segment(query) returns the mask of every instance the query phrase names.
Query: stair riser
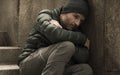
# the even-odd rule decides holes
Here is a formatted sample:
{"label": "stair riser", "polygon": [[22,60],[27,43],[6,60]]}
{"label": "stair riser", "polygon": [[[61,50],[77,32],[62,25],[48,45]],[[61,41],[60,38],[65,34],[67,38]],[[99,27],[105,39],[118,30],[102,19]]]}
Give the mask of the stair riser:
{"label": "stair riser", "polygon": [[0,75],[19,75],[19,70],[0,70]]}
{"label": "stair riser", "polygon": [[22,52],[21,51],[20,49],[0,49],[0,64],[16,64],[18,59],[18,55]]}

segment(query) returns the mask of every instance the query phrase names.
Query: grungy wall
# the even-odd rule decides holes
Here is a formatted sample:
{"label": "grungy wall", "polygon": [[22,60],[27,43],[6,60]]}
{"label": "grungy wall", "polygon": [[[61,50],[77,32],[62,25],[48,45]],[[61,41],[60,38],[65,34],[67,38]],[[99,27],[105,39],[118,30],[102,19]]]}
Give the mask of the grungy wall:
{"label": "grungy wall", "polygon": [[115,71],[119,72],[120,70],[120,1],[116,0],[106,0],[105,3],[106,3],[105,8],[106,6],[105,11],[105,30],[104,35],[105,33],[104,37],[105,43],[105,49],[104,47],[105,52],[106,56],[105,54],[105,66],[107,70],[108,71],[112,71],[117,72]]}
{"label": "grungy wall", "polygon": [[[7,32],[9,37],[6,38],[10,40],[8,41],[12,41],[8,43],[10,44],[8,45],[17,45],[18,37],[18,19],[19,15],[18,8],[19,3],[18,5],[18,0],[0,0],[0,31],[1,35],[3,32]],[[2,39],[1,37],[0,39]]]}

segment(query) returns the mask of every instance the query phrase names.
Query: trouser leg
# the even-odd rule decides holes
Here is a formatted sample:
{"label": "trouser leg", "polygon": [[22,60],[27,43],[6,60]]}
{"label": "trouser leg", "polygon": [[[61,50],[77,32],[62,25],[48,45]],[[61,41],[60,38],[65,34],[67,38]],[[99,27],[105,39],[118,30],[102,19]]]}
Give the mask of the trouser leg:
{"label": "trouser leg", "polygon": [[50,54],[57,46],[57,44],[53,44],[55,45],[51,45],[47,47],[41,48],[36,51],[33,53],[32,53],[26,58],[21,62],[20,63],[19,68],[20,66],[20,75],[41,75],[42,71],[46,64],[48,58]]}
{"label": "trouser leg", "polygon": [[[37,51],[33,53],[26,58],[21,62],[19,66],[20,68],[20,75],[40,75],[44,67],[46,62],[42,59],[39,53],[39,51]],[[43,48],[46,49],[48,48]]]}
{"label": "trouser leg", "polygon": [[67,67],[65,71],[64,70],[64,75],[93,75],[93,71],[91,67],[87,64],[76,64],[78,65],[74,65]]}
{"label": "trouser leg", "polygon": [[63,75],[64,70],[65,66],[71,58],[75,51],[75,47],[74,44],[73,44],[70,42],[64,42],[60,43],[56,49],[52,52],[48,58],[47,64],[46,65],[42,73],[42,75]]}
{"label": "trouser leg", "polygon": [[[69,61],[74,52],[75,51],[74,46],[71,42],[60,42],[62,43],[58,43],[50,46],[49,47],[41,48],[35,52],[30,55],[20,63],[20,75],[41,75],[41,71],[43,75],[48,75],[46,74],[53,75],[62,75],[62,73],[63,73],[65,64]],[[51,68],[53,67],[54,67],[52,71]],[[57,74],[57,73],[61,73],[61,74]],[[44,67],[44,71],[43,69]]]}
{"label": "trouser leg", "polygon": [[72,55],[72,60],[78,64],[83,63],[87,63],[89,58],[89,49],[88,49],[84,47],[76,47],[76,50],[73,56]]}

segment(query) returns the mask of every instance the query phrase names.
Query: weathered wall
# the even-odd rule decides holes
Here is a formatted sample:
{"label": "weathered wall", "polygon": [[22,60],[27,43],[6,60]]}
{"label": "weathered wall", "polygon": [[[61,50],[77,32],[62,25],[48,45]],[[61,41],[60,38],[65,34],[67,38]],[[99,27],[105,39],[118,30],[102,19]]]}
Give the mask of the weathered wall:
{"label": "weathered wall", "polygon": [[90,62],[95,72],[93,73],[96,75],[120,75],[120,60],[119,62],[120,56],[120,25],[120,1],[116,0],[89,0],[90,5],[92,10],[91,15],[89,21],[88,29],[86,25],[86,31],[89,36],[91,40],[91,60]]}
{"label": "weathered wall", "polygon": [[18,30],[18,0],[0,0],[0,31],[3,32],[8,32],[8,34],[9,34],[7,38],[11,41],[9,44],[10,45],[17,45],[18,37],[18,32],[17,34]]}
{"label": "weathered wall", "polygon": [[90,16],[88,22],[84,27],[83,25],[84,29],[85,33],[86,33],[91,41],[91,45],[90,54],[91,58],[90,56],[90,63],[93,68],[94,72],[94,75],[102,75],[101,72],[102,74],[101,70],[102,72],[104,68],[104,16],[105,18],[104,13],[104,7],[105,9],[104,4],[104,0],[87,0],[89,1],[90,9],[91,9]]}
{"label": "weathered wall", "polygon": [[84,25],[84,29],[89,38],[90,38],[91,42],[91,53],[90,63],[92,66],[94,70],[94,74],[97,75],[120,75],[120,60],[119,62],[120,56],[120,39],[119,41],[120,35],[120,17],[120,8],[119,10],[120,5],[120,1],[116,0],[89,0],[90,5],[91,9],[91,13],[90,15],[88,25],[87,23],[85,27]]}
{"label": "weathered wall", "polygon": [[115,72],[119,71],[120,73],[120,1],[116,0],[106,0],[105,3],[106,4],[105,7],[106,7],[105,10],[105,36],[104,34],[105,38],[105,40],[104,38],[105,42],[105,69],[108,71]]}

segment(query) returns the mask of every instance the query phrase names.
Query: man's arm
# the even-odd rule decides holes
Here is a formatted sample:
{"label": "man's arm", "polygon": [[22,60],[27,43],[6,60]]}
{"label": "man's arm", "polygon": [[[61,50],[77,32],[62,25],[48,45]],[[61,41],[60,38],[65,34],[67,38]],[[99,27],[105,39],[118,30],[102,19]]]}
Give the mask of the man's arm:
{"label": "man's arm", "polygon": [[50,15],[46,13],[41,12],[43,13],[39,14],[39,15],[37,19],[36,29],[44,34],[44,36],[45,36],[53,43],[55,43],[63,41],[70,41],[74,43],[74,44],[83,45],[84,45],[87,39],[85,35],[80,32],[75,32],[67,30],[60,28],[59,28],[56,26],[50,23],[50,22],[52,19]]}
{"label": "man's arm", "polygon": [[[55,25],[59,28],[63,28],[62,27],[58,22],[59,21],[53,20],[52,20],[49,22]],[[87,39],[84,45],[86,47],[89,49],[90,47],[90,41],[87,37]]]}
{"label": "man's arm", "polygon": [[89,52],[88,48],[84,47],[76,46],[76,49],[74,55],[72,56],[72,60],[76,63],[78,64],[83,63],[87,63],[89,59]]}

